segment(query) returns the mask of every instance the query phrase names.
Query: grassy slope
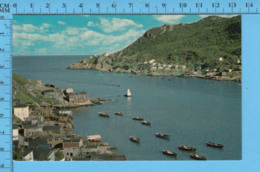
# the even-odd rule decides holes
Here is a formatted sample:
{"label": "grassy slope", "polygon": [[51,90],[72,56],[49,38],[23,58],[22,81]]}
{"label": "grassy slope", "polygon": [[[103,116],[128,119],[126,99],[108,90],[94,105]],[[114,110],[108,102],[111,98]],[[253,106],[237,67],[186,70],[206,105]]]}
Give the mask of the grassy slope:
{"label": "grassy slope", "polygon": [[[111,66],[119,66],[126,65],[130,66],[136,63],[141,63],[147,60],[154,59],[159,63],[188,64],[192,63],[196,65],[199,63],[203,65],[203,68],[208,67],[212,68],[217,66],[216,59],[219,57],[224,57],[226,63],[222,63],[220,67],[232,68],[231,64],[241,56],[241,17],[237,16],[232,18],[224,18],[212,16],[191,24],[166,25],[149,30],[145,34],[123,50],[113,53],[109,57],[103,59],[112,59],[107,61],[112,61]],[[95,63],[98,61],[95,59],[88,59],[88,63]]]}

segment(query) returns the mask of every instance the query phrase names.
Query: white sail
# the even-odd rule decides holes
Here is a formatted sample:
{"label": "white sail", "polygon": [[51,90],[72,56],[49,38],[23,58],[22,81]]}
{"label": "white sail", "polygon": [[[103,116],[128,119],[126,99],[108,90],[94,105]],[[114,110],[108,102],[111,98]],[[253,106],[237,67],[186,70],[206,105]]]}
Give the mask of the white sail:
{"label": "white sail", "polygon": [[131,94],[130,89],[127,89],[126,97],[127,95],[127,97],[131,97]]}

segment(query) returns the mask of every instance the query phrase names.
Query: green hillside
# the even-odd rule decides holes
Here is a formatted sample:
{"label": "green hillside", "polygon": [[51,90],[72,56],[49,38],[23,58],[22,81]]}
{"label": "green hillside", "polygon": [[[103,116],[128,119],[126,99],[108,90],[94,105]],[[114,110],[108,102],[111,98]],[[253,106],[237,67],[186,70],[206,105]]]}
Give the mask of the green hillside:
{"label": "green hillside", "polygon": [[[122,50],[111,54],[107,54],[99,56],[95,56],[89,59],[81,60],[80,62],[73,64],[68,67],[70,69],[95,69],[105,71],[127,72],[131,69],[136,71],[141,74],[145,74],[144,70],[147,70],[147,74],[153,74],[154,72],[147,64],[149,60],[154,59],[158,68],[161,65],[185,65],[185,71],[181,71],[184,73],[191,73],[191,71],[202,71],[208,69],[214,69],[219,72],[232,71],[241,71],[241,16],[238,16],[230,18],[224,18],[215,16],[211,16],[194,23],[188,24],[166,25],[148,30],[145,34],[130,45]],[[220,57],[224,58],[221,63],[216,60]],[[240,75],[240,72],[231,74],[233,75]],[[172,72],[167,72],[175,76]]]}

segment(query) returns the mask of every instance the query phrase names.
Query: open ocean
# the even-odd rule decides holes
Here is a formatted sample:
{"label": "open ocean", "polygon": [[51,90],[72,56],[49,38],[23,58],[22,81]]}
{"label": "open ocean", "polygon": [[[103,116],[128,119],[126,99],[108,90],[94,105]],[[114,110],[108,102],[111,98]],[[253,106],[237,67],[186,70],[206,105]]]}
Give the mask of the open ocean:
{"label": "open ocean", "polygon": [[[42,80],[42,82],[52,84],[60,88],[74,88],[75,91],[85,91],[89,93],[91,97],[101,97],[110,101],[101,105],[73,109],[74,133],[84,135],[100,134],[103,141],[119,148],[113,151],[121,154],[125,154],[128,160],[191,160],[189,156],[190,152],[178,150],[178,146],[185,145],[198,148],[196,152],[200,155],[205,156],[210,160],[239,160],[242,158],[241,133],[241,86],[238,82],[208,80],[195,78],[163,77],[151,77],[120,73],[108,73],[91,70],[67,70],[66,66],[88,56],[15,56],[13,59],[13,72],[32,80]],[[219,149],[205,146],[206,141],[210,141],[223,144],[225,148]],[[151,127],[143,125],[139,121],[131,120],[135,116],[139,116],[152,123]],[[178,154],[176,158],[163,155],[161,149],[168,149]],[[170,140],[166,140],[155,137],[155,132],[162,132],[171,136]],[[137,144],[130,141],[128,136],[136,136],[141,138],[141,143]],[[105,112],[111,114],[110,118],[103,118],[98,116],[97,112]],[[129,87],[133,96],[130,98],[126,98],[122,96]],[[113,114],[118,111],[123,112],[125,116],[117,116]]]}

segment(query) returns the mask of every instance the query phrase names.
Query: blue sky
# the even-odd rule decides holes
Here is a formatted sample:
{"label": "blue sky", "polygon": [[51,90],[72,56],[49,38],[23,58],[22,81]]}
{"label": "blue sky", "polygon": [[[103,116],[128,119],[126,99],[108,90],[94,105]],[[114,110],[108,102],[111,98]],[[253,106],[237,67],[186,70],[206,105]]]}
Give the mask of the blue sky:
{"label": "blue sky", "polygon": [[[90,55],[107,53],[111,53],[122,49],[130,44],[145,33],[149,29],[167,24],[190,23],[198,21],[207,16],[195,15],[159,15],[155,16],[149,15],[19,15],[15,15],[13,19],[13,54],[16,55]],[[226,15],[222,17],[231,17]]]}

